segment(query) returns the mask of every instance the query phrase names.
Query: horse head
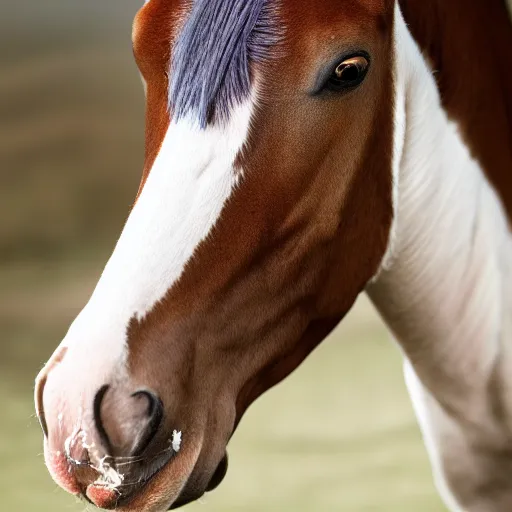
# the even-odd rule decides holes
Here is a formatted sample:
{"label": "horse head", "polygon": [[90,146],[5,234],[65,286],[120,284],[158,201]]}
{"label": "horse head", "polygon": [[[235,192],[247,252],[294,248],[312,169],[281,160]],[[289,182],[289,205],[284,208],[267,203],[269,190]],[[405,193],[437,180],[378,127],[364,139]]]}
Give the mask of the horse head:
{"label": "horse head", "polygon": [[36,404],[45,435],[45,454],[51,474],[62,487],[106,509],[161,511],[195,500],[220,483],[227,469],[226,447],[245,411],[256,398],[290,374],[343,318],[386,258],[393,216],[394,94],[394,2],[390,0],[352,0],[312,2],[305,0],[148,0],[136,16],[133,33],[134,54],[146,88],[146,156],[141,187],[120,239],[91,298],[36,381]]}

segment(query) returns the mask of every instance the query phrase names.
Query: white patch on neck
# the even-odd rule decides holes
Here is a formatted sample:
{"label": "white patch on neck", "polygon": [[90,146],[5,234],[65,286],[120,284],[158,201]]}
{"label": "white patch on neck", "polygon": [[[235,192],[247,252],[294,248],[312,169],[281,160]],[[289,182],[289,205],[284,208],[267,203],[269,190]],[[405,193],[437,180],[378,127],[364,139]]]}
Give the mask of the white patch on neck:
{"label": "white patch on neck", "polygon": [[[485,373],[493,366],[499,345],[495,343],[483,343],[484,338],[494,339],[502,308],[503,262],[509,255],[510,240],[507,220],[501,203],[477,161],[473,159],[456,126],[445,114],[432,73],[407,28],[400,11],[397,6],[396,24],[397,76],[396,139],[403,137],[403,142],[395,141],[395,179],[398,184],[395,202],[392,251],[374,283],[369,284],[370,295],[404,346],[413,345],[416,351],[421,344],[430,344],[430,354],[434,360],[448,361],[450,356],[455,359],[450,370],[453,378],[467,379],[468,372],[454,362],[458,360],[472,365],[473,371]],[[460,339],[483,348],[465,354]],[[482,310],[481,304],[494,304]]]}
{"label": "white patch on neck", "polygon": [[225,126],[209,126],[204,130],[200,129],[195,121],[187,118],[171,123],[153,167],[116,247],[88,304],[72,325],[62,345],[69,346],[64,366],[72,365],[75,370],[88,371],[87,380],[94,388],[112,380],[111,372],[126,358],[126,333],[129,322],[134,316],[141,320],[159,302],[179,279],[199,244],[206,238],[217,221],[241,174],[241,169],[234,169],[234,162],[247,137],[252,109],[252,99],[233,111],[230,122]]}
{"label": "white patch on neck", "polygon": [[[443,476],[446,461],[456,460],[459,468],[471,463],[450,439],[446,424],[455,423],[457,416],[464,417],[464,424],[473,426],[472,432],[498,432],[491,441],[496,447],[502,431],[492,424],[493,414],[489,414],[489,384],[498,360],[509,369],[511,364],[503,355],[510,338],[507,316],[510,306],[512,244],[506,216],[502,204],[478,162],[474,160],[456,125],[447,118],[431,71],[408,30],[397,3],[395,21],[396,74],[395,151],[393,170],[395,174],[395,210],[392,241],[388,256],[377,278],[368,288],[369,295],[396,337],[409,361],[406,366],[407,383],[423,432],[441,495],[451,510],[460,510]],[[485,471],[489,466],[489,459],[485,459]]]}

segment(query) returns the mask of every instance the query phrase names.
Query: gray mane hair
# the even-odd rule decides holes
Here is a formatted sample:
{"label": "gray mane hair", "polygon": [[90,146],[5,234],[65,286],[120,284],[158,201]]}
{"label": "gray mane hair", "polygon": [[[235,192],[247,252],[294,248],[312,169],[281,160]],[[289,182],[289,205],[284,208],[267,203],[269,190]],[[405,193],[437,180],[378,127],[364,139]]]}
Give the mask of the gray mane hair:
{"label": "gray mane hair", "polygon": [[190,113],[198,119],[199,125],[204,130],[209,123],[226,122],[232,110],[250,95],[250,62],[260,62],[268,58],[271,49],[279,40],[274,11],[269,5],[270,0],[194,0],[191,13],[176,42],[171,61],[169,99],[169,107],[176,121]]}

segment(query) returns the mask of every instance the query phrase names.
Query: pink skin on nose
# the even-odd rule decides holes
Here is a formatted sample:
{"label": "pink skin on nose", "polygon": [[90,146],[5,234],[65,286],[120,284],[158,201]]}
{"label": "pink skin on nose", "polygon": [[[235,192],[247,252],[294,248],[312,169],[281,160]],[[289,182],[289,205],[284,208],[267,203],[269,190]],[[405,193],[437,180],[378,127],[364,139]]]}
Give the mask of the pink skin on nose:
{"label": "pink skin on nose", "polygon": [[45,458],[46,464],[50,473],[58,485],[71,494],[77,495],[81,494],[81,490],[72,471],[70,471],[71,467],[65,455],[62,452],[50,453],[45,442]]}
{"label": "pink skin on nose", "polygon": [[[46,464],[55,482],[67,492],[74,495],[82,495],[82,490],[75,477],[70,464],[65,455],[62,452],[50,453],[45,445],[45,456]],[[112,508],[116,505],[119,495],[115,490],[109,489],[103,486],[93,485],[88,485],[86,493],[87,497],[99,508],[108,509]]]}
{"label": "pink skin on nose", "polygon": [[119,496],[117,492],[111,489],[105,487],[93,485],[89,485],[86,492],[87,497],[99,508],[108,509],[113,508],[116,504],[117,500]]}

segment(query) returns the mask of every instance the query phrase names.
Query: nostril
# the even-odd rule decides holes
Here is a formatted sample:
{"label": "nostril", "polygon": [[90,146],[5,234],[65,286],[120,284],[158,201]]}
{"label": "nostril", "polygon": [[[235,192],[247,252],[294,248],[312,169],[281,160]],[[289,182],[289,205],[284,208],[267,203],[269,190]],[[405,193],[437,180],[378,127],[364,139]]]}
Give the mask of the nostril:
{"label": "nostril", "polygon": [[145,390],[138,391],[132,394],[127,394],[123,388],[114,388],[105,384],[95,395],[93,406],[93,415],[96,430],[100,440],[108,455],[113,457],[126,456],[139,456],[144,452],[157,433],[163,418],[164,412],[162,401],[152,392]]}
{"label": "nostril", "polygon": [[146,390],[142,390],[134,393],[132,395],[133,398],[143,398],[147,400],[148,405],[147,414],[149,418],[156,416],[161,413],[162,407],[161,400],[152,393]]}
{"label": "nostril", "polygon": [[146,390],[141,390],[132,394],[132,397],[138,399],[143,399],[147,401],[147,413],[148,423],[136,445],[133,451],[133,455],[136,456],[140,455],[145,450],[152,439],[156,436],[163,418],[163,410],[164,412],[163,404],[160,398],[156,396],[152,393]]}
{"label": "nostril", "polygon": [[102,421],[101,414],[101,407],[106,394],[111,387],[108,385],[104,385],[96,394],[93,404],[93,416],[96,429],[104,446],[107,451],[107,453],[112,454],[113,452],[111,443],[105,428]]}
{"label": "nostril", "polygon": [[158,420],[158,424],[160,422],[163,412],[163,405],[160,399],[153,394],[149,391],[145,390],[141,390],[136,392],[132,394],[132,397],[137,399],[142,398],[147,400],[147,417],[153,420]]}

